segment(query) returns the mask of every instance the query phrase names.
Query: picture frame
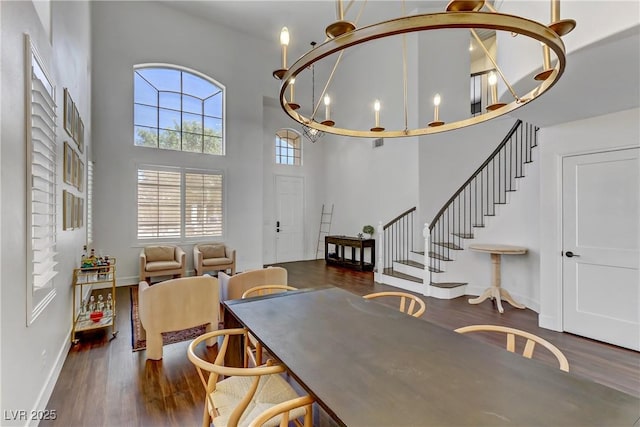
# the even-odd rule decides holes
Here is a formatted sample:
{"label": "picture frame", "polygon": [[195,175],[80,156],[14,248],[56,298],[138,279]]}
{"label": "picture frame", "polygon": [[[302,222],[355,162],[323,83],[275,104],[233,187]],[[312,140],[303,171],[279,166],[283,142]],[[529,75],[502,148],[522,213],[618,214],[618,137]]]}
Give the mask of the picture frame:
{"label": "picture frame", "polygon": [[78,180],[79,164],[80,160],[78,155],[76,151],[72,149],[70,150],[73,152],[72,157],[72,173],[71,180],[70,184],[77,188],[78,185]]}
{"label": "picture frame", "polygon": [[83,191],[84,175],[84,165],[82,161],[78,157],[76,183],[76,188],[81,192]]}
{"label": "picture frame", "polygon": [[84,149],[84,124],[81,118],[78,115],[78,132],[76,142],[77,145],[80,153],[83,153]]}
{"label": "picture frame", "polygon": [[69,92],[67,88],[64,88],[64,128],[66,132],[67,132],[69,136],[73,137],[73,121],[74,107],[74,103]]}
{"label": "picture frame", "polygon": [[78,125],[79,127],[79,120],[80,120],[78,111],[75,102],[73,105],[72,130],[72,132],[73,140],[77,143],[79,132]]}
{"label": "picture frame", "polygon": [[69,230],[73,228],[73,195],[69,192],[67,190],[63,190],[63,230]]}
{"label": "picture frame", "polygon": [[76,221],[76,223],[78,228],[82,228],[83,226],[84,212],[84,199],[79,197],[76,198],[77,202]]}
{"label": "picture frame", "polygon": [[73,185],[72,176],[73,178],[73,157],[74,151],[70,145],[66,140],[64,143],[64,151],[63,168],[64,166],[63,180],[65,183]]}

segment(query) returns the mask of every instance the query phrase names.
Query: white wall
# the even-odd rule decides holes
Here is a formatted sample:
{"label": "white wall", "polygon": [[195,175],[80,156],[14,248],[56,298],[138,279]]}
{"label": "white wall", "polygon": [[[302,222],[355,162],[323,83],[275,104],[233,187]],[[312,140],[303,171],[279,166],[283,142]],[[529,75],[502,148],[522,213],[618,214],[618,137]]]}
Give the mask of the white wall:
{"label": "white wall", "polygon": [[562,212],[561,208],[562,190],[562,160],[564,156],[596,152],[628,147],[640,146],[640,130],[638,124],[640,109],[633,109],[546,128],[541,131],[540,146],[541,167],[540,174],[540,206],[539,211],[540,233],[540,310],[539,323],[541,327],[562,331],[562,259],[560,255],[562,250]]}
{"label": "white wall", "polygon": [[[91,90],[89,30],[89,7],[87,2],[51,2],[51,35],[42,25],[32,3],[28,1],[13,2],[3,1],[0,27],[2,43],[0,47],[2,60],[1,87],[1,181],[0,203],[3,207],[1,221],[1,266],[0,279],[2,284],[1,313],[2,346],[1,363],[2,379],[1,388],[1,410],[21,410],[44,409],[63,363],[70,343],[71,291],[72,269],[77,266],[85,236],[85,229],[62,232],[62,190],[70,188],[62,181],[63,159],[63,141],[70,140],[63,127],[63,87],[69,88],[85,125],[85,144],[89,144],[91,133]],[[59,173],[57,193],[58,210],[57,247],[58,274],[54,280],[56,295],[44,311],[30,326],[26,327],[26,280],[28,267],[25,263],[25,254],[27,249],[25,209],[26,189],[24,32],[29,33],[56,85],[56,98],[58,118],[57,167]],[[6,420],[3,416],[2,425],[26,425],[26,420],[17,421]]]}
{"label": "white wall", "polygon": [[[278,56],[278,47],[187,15],[155,2],[94,2],[92,7],[94,63],[94,97],[95,223],[95,248],[118,259],[118,284],[136,283],[138,275],[138,255],[143,244],[136,241],[136,166],[142,163],[222,170],[224,174],[225,210],[223,240],[237,250],[237,270],[262,267],[263,261],[263,122],[263,95],[277,89],[269,67]],[[212,156],[150,149],[133,146],[133,66],[141,63],[168,63],[184,66],[208,75],[226,87],[226,156]],[[192,242],[178,242],[187,252],[188,270],[192,270]]]}

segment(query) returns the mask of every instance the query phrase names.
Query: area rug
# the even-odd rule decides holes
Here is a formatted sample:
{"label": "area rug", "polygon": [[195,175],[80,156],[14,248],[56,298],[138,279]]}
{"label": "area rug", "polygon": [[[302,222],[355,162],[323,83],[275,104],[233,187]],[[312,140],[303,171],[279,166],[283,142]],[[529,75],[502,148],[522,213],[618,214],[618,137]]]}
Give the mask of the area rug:
{"label": "area rug", "polygon": [[[131,298],[131,317],[132,339],[132,348],[134,352],[146,349],[146,334],[141,324],[139,317],[138,286],[133,286],[130,288]],[[163,345],[171,344],[184,341],[191,340],[203,334],[206,330],[206,324],[183,330],[164,333],[162,333]]]}

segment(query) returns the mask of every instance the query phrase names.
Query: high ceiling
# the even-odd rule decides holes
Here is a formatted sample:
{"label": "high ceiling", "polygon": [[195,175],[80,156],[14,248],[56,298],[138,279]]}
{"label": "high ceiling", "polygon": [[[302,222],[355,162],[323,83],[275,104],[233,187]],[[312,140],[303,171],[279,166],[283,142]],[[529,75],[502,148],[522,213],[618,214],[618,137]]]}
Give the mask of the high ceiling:
{"label": "high ceiling", "polygon": [[[538,100],[518,111],[518,115],[527,114],[527,119],[541,126],[547,126],[588,117],[605,112],[612,112],[638,107],[640,102],[638,91],[640,77],[640,24],[631,29],[569,54],[565,74],[554,88]],[[290,47],[290,58],[297,58],[306,51],[310,41],[322,42],[324,38],[324,29],[336,16],[335,2],[331,0],[263,1],[236,0],[232,1],[177,1],[161,0],[167,5],[191,15],[243,32],[257,38],[278,44],[280,29],[287,25],[293,42]],[[403,16],[402,1],[368,0],[358,23],[359,27],[383,20]],[[422,13],[444,11],[448,1],[426,1],[404,0],[404,6],[407,14],[419,9]],[[346,16],[351,19],[358,14],[363,1],[354,1]],[[576,31],[589,31],[578,24]],[[344,0],[345,7],[351,2]]]}

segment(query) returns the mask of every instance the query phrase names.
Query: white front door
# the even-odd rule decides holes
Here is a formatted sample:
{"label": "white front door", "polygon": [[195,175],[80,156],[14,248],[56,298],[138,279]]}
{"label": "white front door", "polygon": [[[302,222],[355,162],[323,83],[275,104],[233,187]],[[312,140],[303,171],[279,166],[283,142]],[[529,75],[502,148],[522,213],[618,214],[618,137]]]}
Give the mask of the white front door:
{"label": "white front door", "polygon": [[296,261],[304,259],[304,237],[303,218],[304,206],[303,195],[304,183],[302,177],[286,176],[276,176],[276,248],[276,262],[283,262]]}
{"label": "white front door", "polygon": [[639,208],[640,180],[638,148],[566,157],[563,161],[563,320],[565,331],[628,348],[640,350],[640,313],[639,240],[640,212]]}

